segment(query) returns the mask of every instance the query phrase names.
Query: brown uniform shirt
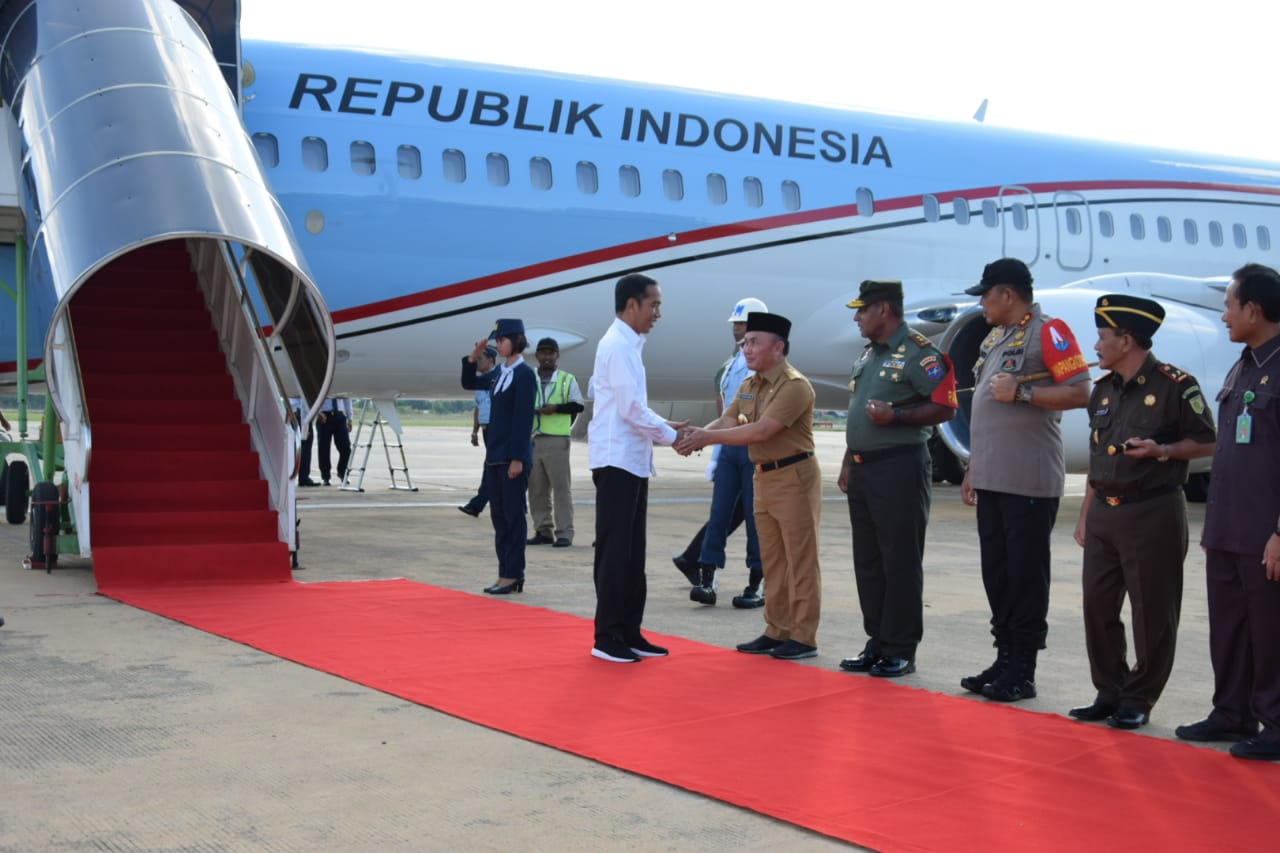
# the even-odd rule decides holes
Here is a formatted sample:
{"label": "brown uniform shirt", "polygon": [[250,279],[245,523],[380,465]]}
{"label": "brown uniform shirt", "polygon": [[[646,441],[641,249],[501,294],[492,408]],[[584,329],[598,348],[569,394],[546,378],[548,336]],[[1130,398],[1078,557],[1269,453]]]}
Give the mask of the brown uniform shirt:
{"label": "brown uniform shirt", "polygon": [[767,441],[750,445],[749,456],[754,465],[779,460],[815,450],[812,428],[815,394],[807,379],[784,359],[767,372],[749,377],[740,387],[737,394],[725,411],[725,415],[741,423],[755,423],[765,414],[786,426]]}
{"label": "brown uniform shirt", "polygon": [[1148,438],[1165,445],[1188,437],[1200,443],[1212,444],[1215,439],[1213,418],[1196,379],[1172,365],[1160,363],[1150,353],[1133,378],[1126,383],[1117,372],[1108,373],[1096,383],[1088,405],[1091,431],[1088,481],[1101,496],[1127,495],[1184,483],[1187,475],[1188,461],[1171,459],[1163,463],[1151,458],[1133,458],[1124,454],[1120,446],[1131,437]]}

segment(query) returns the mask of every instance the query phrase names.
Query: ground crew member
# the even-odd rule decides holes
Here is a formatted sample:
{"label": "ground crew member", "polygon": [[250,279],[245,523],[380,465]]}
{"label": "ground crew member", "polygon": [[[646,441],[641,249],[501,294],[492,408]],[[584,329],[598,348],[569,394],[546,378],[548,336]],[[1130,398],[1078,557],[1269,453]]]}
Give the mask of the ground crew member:
{"label": "ground crew member", "polygon": [[528,502],[535,532],[527,541],[528,545],[551,544],[555,547],[569,547],[572,543],[574,532],[570,458],[570,433],[574,417],[584,410],[583,398],[576,379],[573,375],[558,369],[559,347],[555,338],[545,337],[537,343],[536,356],[539,364],[533,435],[534,451],[533,466],[529,479]]}
{"label": "ground crew member", "polygon": [[842,670],[895,678],[915,671],[915,652],[923,632],[923,551],[931,497],[931,466],[927,443],[934,425],[952,419],[957,407],[954,372],[948,359],[928,339],[908,327],[903,320],[903,289],[900,281],[862,281],[858,297],[847,304],[856,310],[855,321],[868,343],[852,370],[846,439],[848,443],[837,485],[847,496],[853,543],[854,571],[867,641],[860,655],[841,661]]}
{"label": "ground crew member", "polygon": [[814,657],[817,653],[817,631],[820,619],[821,583],[817,546],[821,507],[821,473],[815,453],[812,429],[815,394],[809,381],[788,363],[790,321],[778,314],[749,312],[742,349],[748,368],[756,372],[744,381],[722,415],[702,429],[688,428],[677,442],[676,449],[685,455],[710,444],[749,446],[750,460],[755,465],[753,509],[764,572],[766,631],[757,639],[736,646],[742,652],[790,660]]}
{"label": "ground crew member", "polygon": [[[1184,561],[1188,544],[1187,518],[1182,486],[1186,479],[1189,459],[1212,455],[1215,436],[1212,416],[1195,378],[1172,365],[1159,362],[1151,353],[1152,337],[1163,321],[1165,310],[1153,300],[1125,294],[1100,296],[1095,307],[1099,367],[1111,371],[1097,381],[1088,405],[1091,431],[1088,484],[1075,533],[1076,542],[1084,548],[1082,577],[1085,638],[1096,696],[1092,704],[1071,709],[1069,715],[1084,721],[1107,721],[1112,727],[1131,730],[1145,724],[1172,670],[1181,603]],[[1134,624],[1135,665],[1127,664],[1124,626],[1120,618],[1126,594],[1130,601]]]}

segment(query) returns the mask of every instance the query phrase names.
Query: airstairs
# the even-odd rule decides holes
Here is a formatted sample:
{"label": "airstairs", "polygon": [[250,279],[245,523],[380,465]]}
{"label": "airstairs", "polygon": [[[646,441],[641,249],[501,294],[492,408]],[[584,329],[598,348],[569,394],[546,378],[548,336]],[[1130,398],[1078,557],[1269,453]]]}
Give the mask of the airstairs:
{"label": "airstairs", "polygon": [[3,0],[0,4],[0,88],[11,138],[19,140],[19,202],[24,219],[26,286],[56,303],[43,348],[47,387],[61,423],[65,463],[64,485],[73,507],[81,554],[93,557],[99,583],[233,580],[239,565],[270,563],[273,577],[287,578],[296,535],[296,476],[300,435],[289,396],[306,399],[304,422],[313,418],[331,382],[335,353],[332,321],[309,274],[285,214],[272,194],[239,116],[239,4],[233,0],[119,0],[101,4],[68,0]]}

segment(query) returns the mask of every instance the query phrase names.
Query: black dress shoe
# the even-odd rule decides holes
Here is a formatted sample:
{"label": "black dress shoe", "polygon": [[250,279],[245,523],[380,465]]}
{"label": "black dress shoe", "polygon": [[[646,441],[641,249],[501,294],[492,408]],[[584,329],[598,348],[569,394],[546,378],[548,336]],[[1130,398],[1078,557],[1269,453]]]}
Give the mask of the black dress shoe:
{"label": "black dress shoe", "polygon": [[676,567],[688,580],[691,585],[696,586],[700,585],[699,567],[697,563],[689,560],[682,554],[672,557],[672,562]]}
{"label": "black dress shoe", "polygon": [[1229,749],[1230,754],[1235,757],[1245,759],[1272,761],[1280,761],[1280,742],[1265,740],[1260,737],[1252,737],[1234,744]]}
{"label": "black dress shoe", "polygon": [[853,658],[847,658],[842,660],[839,665],[841,669],[845,671],[862,673],[869,672],[872,667],[880,658],[879,654],[864,650],[860,654]]}
{"label": "black dress shoe", "polygon": [[758,584],[753,586],[747,586],[742,595],[734,596],[732,600],[733,607],[737,609],[749,609],[761,607],[765,604],[764,599],[760,592],[760,588]]}
{"label": "black dress shoe", "polygon": [[554,544],[554,540],[537,532],[534,536],[527,539],[525,544],[531,545]]}
{"label": "black dress shoe", "polygon": [[783,645],[785,641],[772,638],[762,634],[761,636],[752,641],[736,645],[738,651],[750,654],[766,654]]}
{"label": "black dress shoe", "polygon": [[300,487],[316,487],[320,484],[308,477],[306,478],[300,478],[298,483]]}
{"label": "black dress shoe", "polygon": [[462,512],[472,517],[478,517],[481,511],[468,505],[462,505],[457,508]]}
{"label": "black dress shoe", "polygon": [[524,582],[523,578],[515,580],[500,578],[499,582],[482,590],[486,593],[494,595],[502,595],[514,593],[521,593],[523,590]]}
{"label": "black dress shoe", "polygon": [[912,659],[881,655],[868,670],[871,676],[894,678],[915,672],[916,667]]}
{"label": "black dress shoe", "polygon": [[1210,717],[1192,724],[1178,726],[1175,730],[1175,735],[1180,739],[1197,742],[1236,742],[1255,736],[1257,732],[1256,726],[1247,731],[1232,728],[1219,724]]}
{"label": "black dress shoe", "polygon": [[1084,721],[1095,722],[1110,718],[1118,709],[1117,705],[1096,700],[1091,705],[1071,708],[1068,713],[1071,717]]}
{"label": "black dress shoe", "polygon": [[556,538],[553,543],[553,547],[557,548],[561,548],[570,547],[572,543],[569,539],[564,537]]}
{"label": "black dress shoe", "polygon": [[1122,707],[1115,711],[1107,720],[1107,724],[1115,729],[1132,730],[1148,723],[1149,719],[1149,712],[1134,708],[1126,708]]}
{"label": "black dress shoe", "polygon": [[798,660],[817,656],[817,648],[794,640],[789,640],[768,652],[774,658],[786,660]]}

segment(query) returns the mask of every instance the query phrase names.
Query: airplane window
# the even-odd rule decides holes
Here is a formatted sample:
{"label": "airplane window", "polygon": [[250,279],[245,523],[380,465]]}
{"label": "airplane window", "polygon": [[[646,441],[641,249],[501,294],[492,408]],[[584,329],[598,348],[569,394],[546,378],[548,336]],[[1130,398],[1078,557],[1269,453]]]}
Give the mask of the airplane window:
{"label": "airplane window", "polygon": [[576,177],[579,191],[585,194],[594,194],[598,192],[599,185],[597,168],[594,163],[587,161],[579,161],[576,166]]}
{"label": "airplane window", "polygon": [[1221,224],[1216,221],[1210,221],[1209,226],[1209,237],[1211,244],[1215,247],[1221,247],[1223,244],[1223,233]]}
{"label": "airplane window", "polygon": [[923,208],[924,218],[929,222],[937,222],[940,218],[940,204],[936,195],[926,193],[923,197]]}
{"label": "airplane window", "polygon": [[726,204],[728,199],[727,190],[727,182],[723,175],[712,173],[707,175],[707,185],[708,197],[711,203],[717,205],[721,205]]}
{"label": "airplane window", "polygon": [[1258,226],[1257,231],[1257,244],[1259,249],[1263,251],[1269,251],[1271,247],[1271,243],[1269,229],[1265,226]]}
{"label": "airplane window", "polygon": [[1029,227],[1029,221],[1026,204],[1020,203],[1013,203],[1011,207],[1012,219],[1015,230],[1024,231]]}
{"label": "airplane window", "polygon": [[313,136],[303,137],[301,147],[303,164],[306,169],[317,172],[323,172],[327,170],[329,164],[328,160],[327,143],[323,138]]}
{"label": "airplane window", "polygon": [[1243,249],[1247,247],[1247,235],[1246,228],[1241,224],[1238,223],[1233,225],[1233,240],[1236,248]]}
{"label": "airplane window", "polygon": [[532,157],[530,161],[530,179],[533,187],[542,190],[549,190],[552,185],[552,169],[550,161],[543,157]]}
{"label": "airplane window", "polygon": [[1130,221],[1131,234],[1134,240],[1141,240],[1145,239],[1145,223],[1143,217],[1139,214],[1131,214]]}
{"label": "airplane window", "polygon": [[1186,243],[1190,245],[1194,245],[1198,243],[1198,228],[1197,223],[1192,219],[1188,218],[1184,220],[1184,238]]}
{"label": "airplane window", "polygon": [[995,201],[989,199],[982,202],[982,211],[983,223],[988,227],[993,228],[998,225],[998,216],[999,210]]}
{"label": "airplane window", "polygon": [[273,169],[279,165],[279,151],[277,138],[273,134],[265,133],[253,133],[252,140],[256,151],[264,167]]}
{"label": "airplane window", "polygon": [[763,189],[761,181],[757,178],[753,177],[745,177],[743,183],[744,194],[746,206],[757,208],[763,206],[764,201],[763,196]]}
{"label": "airplane window", "polygon": [[350,160],[352,169],[355,174],[363,176],[374,175],[376,162],[374,148],[370,142],[356,141],[350,144]]}
{"label": "airplane window", "polygon": [[624,196],[629,197],[638,197],[641,191],[640,176],[639,170],[635,166],[626,165],[619,167],[619,173],[620,189]]}
{"label": "airplane window", "polygon": [[874,197],[873,193],[869,188],[863,187],[858,187],[856,193],[857,208],[859,216],[869,217],[874,214]]}
{"label": "airplane window", "polygon": [[1109,212],[1105,211],[1101,211],[1098,215],[1099,229],[1101,236],[1108,238],[1113,237],[1115,232],[1113,215]]}
{"label": "airplane window", "polygon": [[397,149],[397,163],[400,176],[405,179],[416,180],[422,177],[422,168],[420,151],[415,146],[401,145]]}
{"label": "airplane window", "polygon": [[442,175],[446,181],[454,183],[461,183],[466,181],[466,162],[464,153],[456,149],[443,149],[442,154]]}
{"label": "airplane window", "polygon": [[682,175],[678,170],[668,169],[663,171],[663,188],[664,194],[669,200],[678,201],[683,199],[684,195],[683,180]]}
{"label": "airplane window", "polygon": [[969,224],[970,218],[970,212],[967,200],[963,198],[956,198],[953,202],[953,213],[956,224],[965,225]]}
{"label": "airplane window", "polygon": [[783,202],[785,208],[792,211],[799,210],[801,205],[800,189],[797,182],[790,180],[784,180],[781,186]]}
{"label": "airplane window", "polygon": [[1083,230],[1081,212],[1076,208],[1072,207],[1064,208],[1064,214],[1065,226],[1068,234],[1077,236],[1081,234]]}
{"label": "airplane window", "polygon": [[486,158],[486,168],[488,184],[495,186],[508,186],[510,179],[508,157],[499,153],[489,153]]}
{"label": "airplane window", "polygon": [[1157,227],[1158,239],[1162,242],[1171,242],[1172,238],[1172,229],[1171,222],[1167,216],[1159,216],[1157,219]]}

